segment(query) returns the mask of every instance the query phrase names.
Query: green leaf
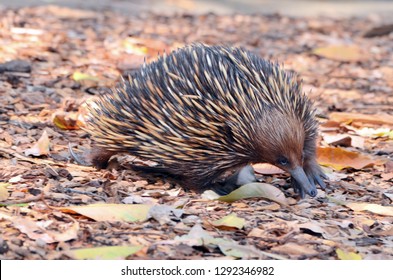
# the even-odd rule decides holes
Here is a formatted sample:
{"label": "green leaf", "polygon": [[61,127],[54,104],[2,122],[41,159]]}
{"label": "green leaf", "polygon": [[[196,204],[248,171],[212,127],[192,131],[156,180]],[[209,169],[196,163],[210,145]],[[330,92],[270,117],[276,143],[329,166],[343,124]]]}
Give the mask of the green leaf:
{"label": "green leaf", "polygon": [[242,218],[237,217],[236,214],[232,213],[232,214],[226,216],[216,221],[212,222],[213,225],[217,227],[228,227],[240,229],[244,227],[246,220]]}
{"label": "green leaf", "polygon": [[244,185],[227,195],[219,197],[218,200],[228,202],[233,202],[241,199],[252,198],[264,198],[278,203],[282,205],[287,205],[287,201],[282,191],[276,187],[272,185],[264,183],[251,183]]}
{"label": "green leaf", "polygon": [[124,259],[128,256],[134,254],[139,251],[144,247],[142,246],[108,246],[104,247],[89,248],[70,250],[65,252],[65,254],[74,259],[82,260],[85,259],[98,259],[105,260]]}
{"label": "green leaf", "polygon": [[73,73],[72,78],[73,80],[77,81],[88,80],[95,81],[99,81],[99,79],[97,77],[93,76],[83,73],[77,71]]}

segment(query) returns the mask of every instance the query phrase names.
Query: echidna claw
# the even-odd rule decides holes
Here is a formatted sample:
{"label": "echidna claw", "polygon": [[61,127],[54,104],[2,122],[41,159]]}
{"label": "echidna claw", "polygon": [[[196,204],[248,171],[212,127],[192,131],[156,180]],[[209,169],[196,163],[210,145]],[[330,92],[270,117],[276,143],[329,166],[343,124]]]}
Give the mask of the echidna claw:
{"label": "echidna claw", "polygon": [[326,189],[326,185],[324,181],[323,182],[322,178],[327,179],[327,176],[326,175],[322,173],[322,174],[319,175],[314,177],[314,178],[317,183],[321,188],[322,190]]}

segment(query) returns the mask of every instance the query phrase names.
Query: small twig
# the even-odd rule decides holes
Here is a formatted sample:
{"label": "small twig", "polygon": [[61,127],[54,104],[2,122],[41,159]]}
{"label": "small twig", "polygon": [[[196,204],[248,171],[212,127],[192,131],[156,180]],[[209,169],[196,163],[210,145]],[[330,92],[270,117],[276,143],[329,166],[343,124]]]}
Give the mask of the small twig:
{"label": "small twig", "polygon": [[8,154],[17,158],[23,161],[25,161],[37,164],[43,164],[54,165],[62,167],[66,167],[79,168],[79,169],[92,171],[95,169],[92,167],[86,166],[69,163],[60,162],[56,162],[51,160],[46,159],[34,158],[30,158],[22,155],[10,149],[2,148],[0,146],[0,152],[2,152]]}
{"label": "small twig", "polygon": [[89,165],[85,162],[86,161],[80,159],[80,158],[73,150],[71,146],[71,144],[69,141],[68,145],[68,149],[72,159],[77,163],[80,165],[87,166]]}
{"label": "small twig", "polygon": [[8,202],[0,202],[0,206],[9,206],[17,204],[23,204],[38,201],[43,199],[42,194],[41,192],[41,195],[37,196],[30,197],[25,199],[15,200]]}
{"label": "small twig", "polygon": [[107,198],[104,197],[97,194],[95,194],[91,192],[86,191],[76,190],[70,188],[66,188],[64,189],[66,193],[74,193],[86,195],[91,196],[97,197],[105,201],[106,203],[107,199]]}

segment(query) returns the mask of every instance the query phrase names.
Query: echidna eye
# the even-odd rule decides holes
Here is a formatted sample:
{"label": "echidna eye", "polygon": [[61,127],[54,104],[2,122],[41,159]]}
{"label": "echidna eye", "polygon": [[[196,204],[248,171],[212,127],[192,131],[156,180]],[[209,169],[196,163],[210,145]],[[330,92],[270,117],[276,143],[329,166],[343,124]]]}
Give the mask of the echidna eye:
{"label": "echidna eye", "polygon": [[284,166],[288,165],[289,164],[289,160],[285,157],[281,156],[283,157],[279,157],[277,161],[278,164]]}

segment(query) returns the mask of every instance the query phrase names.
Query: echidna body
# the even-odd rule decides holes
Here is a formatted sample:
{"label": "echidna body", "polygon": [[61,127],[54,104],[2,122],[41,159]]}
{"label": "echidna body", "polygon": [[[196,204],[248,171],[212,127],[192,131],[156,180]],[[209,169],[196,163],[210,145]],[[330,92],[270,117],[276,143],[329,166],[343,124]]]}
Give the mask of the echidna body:
{"label": "echidna body", "polygon": [[288,171],[292,177],[292,184],[303,198],[306,194],[316,196],[316,183],[324,187],[322,179],[323,175],[315,157],[317,131],[318,125],[311,102],[301,91],[296,75],[285,71],[277,64],[269,62],[246,50],[235,48],[197,44],[183,48],[161,57],[156,61],[144,66],[127,81],[123,80],[111,94],[104,95],[90,107],[90,115],[88,121],[88,130],[98,146],[92,160],[96,166],[104,166],[111,155],[120,152],[127,152],[144,159],[157,162],[161,168],[178,177],[183,185],[200,191],[211,188],[220,176],[231,170],[236,170],[253,163],[267,162]]}

